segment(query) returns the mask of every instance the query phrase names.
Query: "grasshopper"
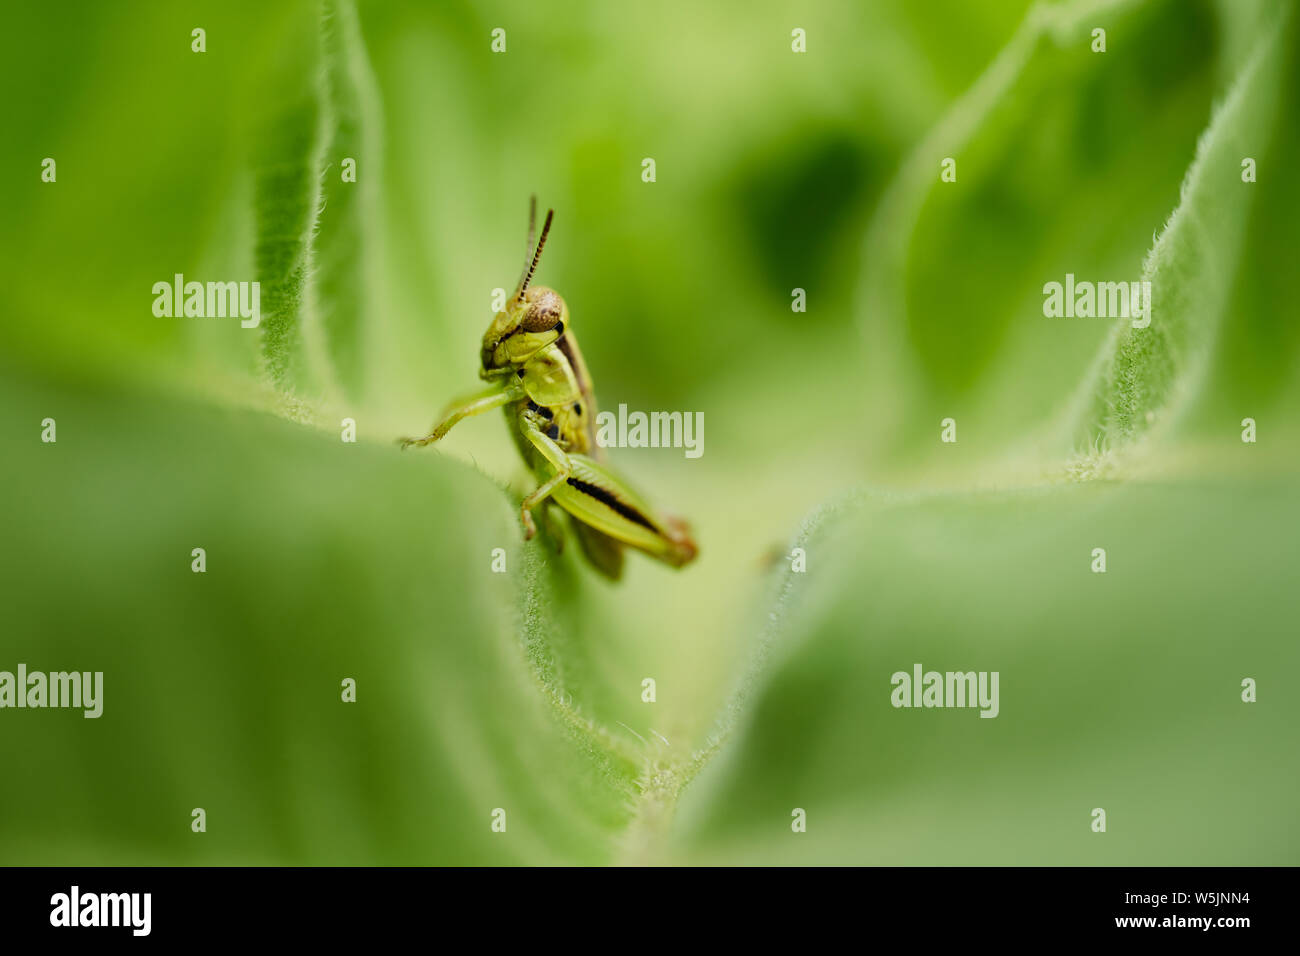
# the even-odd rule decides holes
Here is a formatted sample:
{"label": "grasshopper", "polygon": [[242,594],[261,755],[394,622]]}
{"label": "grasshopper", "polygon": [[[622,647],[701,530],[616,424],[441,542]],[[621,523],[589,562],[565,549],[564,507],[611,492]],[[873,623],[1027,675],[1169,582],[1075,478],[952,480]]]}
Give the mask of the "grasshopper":
{"label": "grasshopper", "polygon": [[523,499],[520,512],[526,541],[537,534],[532,511],[542,505],[544,521],[561,548],[563,536],[547,510],[554,503],[567,512],[582,549],[597,570],[616,581],[622,574],[624,547],[632,547],[676,568],[689,563],[698,552],[687,525],[682,520],[657,514],[606,464],[604,451],[595,440],[596,407],[591,380],[569,320],[568,304],[552,288],[531,285],[553,220],[554,209],[548,211],[535,247],[536,199],[532,197],[524,268],[512,296],[494,317],[482,340],[480,377],[493,387],[453,402],[426,437],[398,439],[402,447],[426,446],[440,440],[462,419],[503,407],[508,425],[523,458],[541,484]]}

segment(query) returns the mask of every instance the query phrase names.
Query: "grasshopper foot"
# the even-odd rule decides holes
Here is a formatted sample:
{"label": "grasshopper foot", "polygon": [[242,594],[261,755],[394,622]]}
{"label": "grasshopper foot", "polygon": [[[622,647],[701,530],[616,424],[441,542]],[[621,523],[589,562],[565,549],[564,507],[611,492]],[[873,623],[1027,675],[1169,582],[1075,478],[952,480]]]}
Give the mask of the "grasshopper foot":
{"label": "grasshopper foot", "polygon": [[402,451],[413,445],[420,447],[425,447],[438,439],[434,435],[429,435],[422,438],[408,438],[404,437],[396,440]]}

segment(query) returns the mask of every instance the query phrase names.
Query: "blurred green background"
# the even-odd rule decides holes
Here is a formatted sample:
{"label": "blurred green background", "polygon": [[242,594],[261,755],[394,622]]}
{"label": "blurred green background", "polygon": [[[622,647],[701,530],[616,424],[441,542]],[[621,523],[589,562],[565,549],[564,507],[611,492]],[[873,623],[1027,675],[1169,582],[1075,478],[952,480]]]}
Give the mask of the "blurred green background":
{"label": "blurred green background", "polygon": [[[1300,216],[1296,16],[1288,2],[926,2],[657,4],[329,3],[31,4],[8,10],[3,54],[0,366],[4,551],[0,669],[104,671],[104,712],[0,710],[0,864],[757,863],[1297,863],[1297,618],[1300,325],[1293,285]],[[679,573],[633,555],[620,585],[520,534],[516,505],[529,480],[498,414],[465,422],[434,450],[398,453],[395,436],[422,433],[448,398],[472,389],[493,290],[517,280],[531,192],[557,213],[538,279],[565,295],[603,407],[704,412],[704,451],[613,449],[612,460],[654,501],[692,521],[702,554]],[[1084,280],[1152,280],[1156,312],[1146,337],[1104,319],[1045,319],[1041,287],[1069,272]],[[932,669],[999,671],[1002,714],[890,708],[890,674],[919,662]],[[263,283],[261,328],[230,319],[154,317],[151,286],[173,277]],[[1108,833],[1090,832],[1092,808],[1107,809]],[[1242,678],[1258,680],[1258,703],[1240,701]],[[1090,572],[1094,547],[1108,549],[1107,574]],[[957,159],[957,182],[939,182],[942,158]],[[508,574],[491,573],[492,549],[506,549]],[[192,808],[207,810],[207,833],[190,832]],[[357,703],[339,701],[344,677],[357,680]],[[1245,156],[1257,159],[1258,182],[1240,181]],[[56,419],[58,442],[41,442],[42,419]],[[1259,441],[1241,442],[1244,417],[1256,419]]]}

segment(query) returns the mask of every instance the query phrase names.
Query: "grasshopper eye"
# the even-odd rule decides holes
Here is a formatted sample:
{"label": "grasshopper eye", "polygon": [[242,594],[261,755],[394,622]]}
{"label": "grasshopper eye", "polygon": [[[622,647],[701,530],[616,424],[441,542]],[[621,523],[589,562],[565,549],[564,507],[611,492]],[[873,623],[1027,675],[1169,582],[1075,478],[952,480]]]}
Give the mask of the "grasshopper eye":
{"label": "grasshopper eye", "polygon": [[551,289],[544,287],[535,287],[527,291],[525,298],[526,309],[519,325],[524,331],[533,333],[549,331],[563,322],[567,308],[562,297]]}

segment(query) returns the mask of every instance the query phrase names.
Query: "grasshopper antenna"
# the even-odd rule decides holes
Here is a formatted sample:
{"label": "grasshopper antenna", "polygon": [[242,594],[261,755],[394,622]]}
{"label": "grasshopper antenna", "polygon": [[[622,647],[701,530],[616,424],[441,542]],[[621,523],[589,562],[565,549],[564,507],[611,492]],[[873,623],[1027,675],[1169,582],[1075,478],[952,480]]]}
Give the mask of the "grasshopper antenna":
{"label": "grasshopper antenna", "polygon": [[532,254],[535,236],[536,214],[536,194],[530,196],[528,229],[525,253],[525,263],[527,264]]}
{"label": "grasshopper antenna", "polygon": [[[522,299],[534,274],[538,264],[553,220],[554,210],[549,209],[537,242],[536,248],[521,278],[518,289],[514,297],[517,301]],[[534,198],[530,214],[530,220],[534,220],[535,208],[535,198]],[[530,222],[529,246],[531,247],[532,223]]]}

